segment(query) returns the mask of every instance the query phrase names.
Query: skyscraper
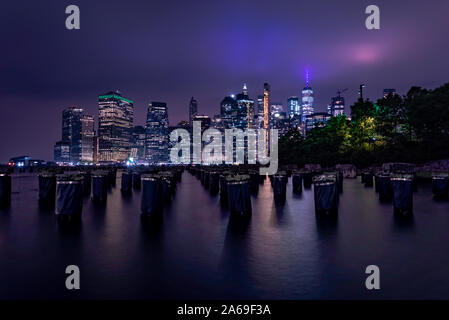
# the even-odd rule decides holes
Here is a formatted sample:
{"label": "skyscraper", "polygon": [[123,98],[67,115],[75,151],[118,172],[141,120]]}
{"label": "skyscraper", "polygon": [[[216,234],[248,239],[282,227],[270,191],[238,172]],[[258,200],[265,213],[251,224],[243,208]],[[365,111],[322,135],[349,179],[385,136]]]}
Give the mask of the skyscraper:
{"label": "skyscraper", "polygon": [[264,128],[267,129],[269,128],[271,110],[270,109],[270,86],[268,83],[264,83],[264,93],[263,98],[264,112],[263,110],[264,116]]}
{"label": "skyscraper", "polygon": [[298,116],[301,114],[301,110],[298,97],[295,96],[293,97],[288,98],[287,103],[287,111],[290,118],[295,117],[293,116]]}
{"label": "skyscraper", "polygon": [[144,160],[145,158],[145,150],[146,132],[144,127],[142,126],[135,126],[134,128],[133,126],[132,139],[132,143],[130,156],[136,160]]}
{"label": "skyscraper", "polygon": [[192,97],[189,104],[189,122],[191,126],[193,123],[193,119],[198,113],[198,104],[197,100],[194,99],[194,97]]}
{"label": "skyscraper", "polygon": [[302,121],[305,122],[306,116],[311,115],[314,113],[314,104],[313,106],[314,100],[314,94],[313,90],[309,85],[309,75],[307,72],[306,81],[306,87],[303,88],[302,92],[301,107]]}
{"label": "skyscraper", "polygon": [[306,132],[309,131],[315,127],[321,127],[326,126],[327,122],[330,118],[330,115],[326,112],[318,112],[320,113],[315,113],[311,115],[306,116],[306,123],[305,121],[306,127]]}
{"label": "skyscraper", "polygon": [[73,106],[63,110],[62,115],[62,140],[57,142],[54,147],[54,161],[61,163],[93,163],[93,154],[94,120],[92,116],[86,115],[84,114],[84,110],[79,107]]}
{"label": "skyscraper", "polygon": [[150,102],[148,108],[146,124],[145,128],[146,132],[145,157],[150,163],[159,163],[168,161],[168,146],[169,136],[168,127],[169,129],[168,115],[166,103],[162,102]]}
{"label": "skyscraper", "polygon": [[270,108],[271,112],[270,117],[270,121],[271,123],[274,118],[278,118],[281,114],[285,115],[284,109],[282,103],[272,103]]}
{"label": "skyscraper", "polygon": [[193,121],[196,121],[201,122],[201,127],[202,131],[206,130],[210,128],[212,124],[212,121],[210,117],[206,115],[196,115],[193,119]]}
{"label": "skyscraper", "polygon": [[98,138],[99,138],[99,162],[123,162],[129,157],[132,138],[133,116],[133,101],[123,97],[119,91],[112,91],[98,97],[99,113]]}
{"label": "skyscraper", "polygon": [[301,113],[304,120],[306,116],[311,115],[314,113],[313,100],[314,102],[313,92],[312,88],[308,87],[305,87],[302,91],[302,100]]}
{"label": "skyscraper", "polygon": [[220,107],[220,113],[224,129],[233,127],[232,126],[232,114],[236,109],[236,101],[234,97],[230,96],[226,96],[221,102]]}
{"label": "skyscraper", "polygon": [[62,117],[62,142],[68,143],[70,149],[69,154],[70,162],[76,163],[81,161],[82,144],[81,131],[81,119],[84,114],[84,110],[79,107],[73,106],[63,110]]}
{"label": "skyscraper", "polygon": [[70,143],[66,141],[58,141],[54,146],[54,161],[58,163],[69,163],[70,161]]}
{"label": "skyscraper", "polygon": [[248,128],[252,128],[254,124],[254,100],[249,98],[246,83],[243,87],[243,92],[237,95],[235,109],[232,113],[232,127],[239,128],[245,130]]}
{"label": "skyscraper", "polygon": [[330,108],[329,112],[331,116],[336,116],[344,114],[345,106],[345,102],[344,98],[339,95],[335,97],[332,97],[331,100]]}
{"label": "skyscraper", "polygon": [[94,127],[94,117],[89,115],[84,115],[80,118],[81,124],[81,152],[80,161],[84,163],[93,163],[94,159],[94,138],[95,134]]}
{"label": "skyscraper", "polygon": [[258,128],[262,128],[263,127],[264,115],[264,97],[263,95],[259,95],[257,98],[257,122]]}

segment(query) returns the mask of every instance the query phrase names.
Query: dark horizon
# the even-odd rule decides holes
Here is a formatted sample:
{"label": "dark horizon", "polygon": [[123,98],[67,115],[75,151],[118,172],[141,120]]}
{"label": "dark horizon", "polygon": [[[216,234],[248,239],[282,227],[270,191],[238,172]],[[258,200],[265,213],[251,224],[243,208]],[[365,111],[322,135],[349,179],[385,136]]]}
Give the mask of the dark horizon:
{"label": "dark horizon", "polygon": [[[48,160],[53,159],[53,145],[61,136],[61,111],[71,105],[81,106],[98,121],[97,96],[116,88],[135,103],[135,125],[144,125],[148,101],[163,101],[167,103],[171,125],[188,119],[188,102],[193,95],[199,102],[198,113],[212,116],[219,113],[219,104],[225,95],[241,92],[242,83],[247,83],[250,97],[254,99],[263,92],[263,82],[270,82],[273,102],[281,102],[285,107],[288,96],[299,96],[305,84],[305,71],[310,70],[310,84],[315,94],[315,112],[323,111],[338,89],[350,89],[344,93],[347,114],[356,99],[359,83],[367,84],[364,96],[373,100],[381,97],[383,88],[395,88],[399,94],[405,94],[412,85],[432,89],[449,82],[448,46],[445,42],[448,27],[447,16],[449,5],[448,1],[434,1],[431,6],[418,0],[407,2],[376,1],[381,13],[381,29],[369,31],[365,28],[365,7],[373,3],[367,1],[321,2],[285,1],[274,3],[267,1],[186,2],[180,1],[147,2],[81,1],[61,1],[52,5],[33,2],[5,4],[0,13],[0,32],[4,43],[0,68],[0,91],[3,115],[0,162],[5,163],[10,157],[22,155]],[[65,30],[65,6],[77,4],[81,11],[81,30]]]}

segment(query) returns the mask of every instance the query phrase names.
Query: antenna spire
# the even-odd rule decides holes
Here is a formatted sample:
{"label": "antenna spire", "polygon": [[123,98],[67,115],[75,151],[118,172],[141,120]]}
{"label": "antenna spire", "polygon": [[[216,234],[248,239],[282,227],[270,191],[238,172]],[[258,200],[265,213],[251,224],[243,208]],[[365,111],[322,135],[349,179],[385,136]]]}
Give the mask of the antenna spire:
{"label": "antenna spire", "polygon": [[309,74],[309,70],[306,70],[306,87],[309,88],[309,79],[310,81]]}

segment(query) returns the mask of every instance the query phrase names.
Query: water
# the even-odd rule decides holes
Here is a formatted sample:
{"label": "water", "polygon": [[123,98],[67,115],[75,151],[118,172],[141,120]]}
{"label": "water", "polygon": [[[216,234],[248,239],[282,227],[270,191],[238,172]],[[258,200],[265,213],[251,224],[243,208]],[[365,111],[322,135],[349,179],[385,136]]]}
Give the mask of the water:
{"label": "water", "polygon": [[[392,204],[380,204],[373,188],[366,188],[357,180],[345,180],[337,220],[317,220],[314,212],[313,191],[305,189],[301,197],[292,194],[290,179],[287,189],[287,203],[281,207],[274,205],[269,180],[260,188],[258,196],[252,198],[253,214],[249,223],[243,224],[230,220],[228,211],[220,208],[219,197],[211,197],[196,178],[185,172],[171,206],[166,208],[162,222],[146,225],[140,222],[140,192],[134,191],[131,199],[124,199],[119,191],[120,182],[109,192],[106,208],[94,207],[89,198],[84,199],[82,226],[71,228],[59,226],[55,221],[54,210],[39,208],[37,198],[37,177],[14,176],[11,209],[0,211],[0,299],[252,299],[412,299],[416,298],[449,299],[449,202],[433,200],[430,185],[420,185],[419,191],[414,194],[414,214],[412,220],[394,219]],[[79,265],[81,272],[81,291],[65,290],[65,267],[71,264]],[[379,265],[381,273],[381,290],[369,291],[365,288],[365,267],[371,264]]]}

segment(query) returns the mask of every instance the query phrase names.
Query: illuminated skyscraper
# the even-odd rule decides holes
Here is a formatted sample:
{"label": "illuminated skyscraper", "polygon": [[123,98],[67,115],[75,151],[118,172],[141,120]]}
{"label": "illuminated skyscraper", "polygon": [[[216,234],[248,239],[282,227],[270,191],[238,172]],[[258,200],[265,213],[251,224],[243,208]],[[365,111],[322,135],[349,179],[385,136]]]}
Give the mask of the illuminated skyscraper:
{"label": "illuminated skyscraper", "polygon": [[189,122],[191,126],[193,123],[193,119],[198,113],[198,104],[197,100],[196,100],[192,97],[189,104]]}
{"label": "illuminated skyscraper", "polygon": [[329,114],[332,116],[336,116],[344,114],[345,106],[345,102],[344,98],[339,95],[340,96],[332,97],[330,107]]}
{"label": "illuminated skyscraper", "polygon": [[281,117],[285,118],[285,114],[284,109],[282,103],[272,103],[270,107],[271,112],[270,117],[270,127],[273,127],[274,120],[280,117]]}
{"label": "illuminated skyscraper", "polygon": [[223,125],[224,128],[227,129],[232,127],[232,114],[236,109],[236,101],[234,97],[232,96],[227,96],[221,101],[220,108],[220,113]]}
{"label": "illuminated skyscraper", "polygon": [[94,138],[95,134],[94,127],[94,117],[89,115],[85,115],[80,118],[81,124],[81,152],[80,161],[84,163],[93,163],[94,159]]}
{"label": "illuminated skyscraper", "polygon": [[76,163],[81,160],[81,119],[84,114],[84,110],[79,107],[73,106],[63,110],[62,117],[62,141],[68,143],[70,147],[70,162]]}
{"label": "illuminated skyscraper", "polygon": [[145,159],[152,163],[160,163],[167,162],[169,153],[168,147],[169,135],[168,129],[169,127],[168,115],[166,103],[162,102],[150,102],[148,108],[146,124],[145,131],[146,129]]}
{"label": "illuminated skyscraper", "polygon": [[247,86],[245,82],[243,85],[243,95],[249,96],[248,95]]}
{"label": "illuminated skyscraper", "polygon": [[145,147],[146,135],[145,128],[142,126],[136,126],[133,128],[132,137],[132,143],[130,157],[131,157],[135,160],[144,160],[145,158]]}
{"label": "illuminated skyscraper", "polygon": [[70,143],[66,141],[58,141],[54,146],[54,161],[58,163],[69,163],[70,161]]}
{"label": "illuminated skyscraper", "polygon": [[248,96],[247,88],[246,84],[244,84],[242,93],[237,95],[236,99],[236,103],[234,111],[232,113],[232,127],[239,128],[245,130],[248,128],[252,128],[254,124],[254,100],[250,99]]}
{"label": "illuminated skyscraper", "polygon": [[330,115],[326,112],[322,112],[318,113],[315,113],[311,115],[306,116],[306,123],[305,121],[306,127],[306,131],[309,131],[315,127],[322,127],[326,126],[327,123],[330,118]]}
{"label": "illuminated skyscraper", "polygon": [[264,97],[263,95],[259,95],[257,98],[257,124],[258,128],[262,128],[263,127],[264,115]]}
{"label": "illuminated skyscraper", "polygon": [[98,97],[99,113],[99,124],[98,129],[99,147],[99,162],[123,162],[129,157],[132,139],[133,117],[133,101],[123,97],[119,91],[112,91]]}
{"label": "illuminated skyscraper", "polygon": [[93,163],[93,153],[94,121],[93,116],[85,115],[83,109],[79,107],[73,106],[63,110],[62,117],[62,140],[56,143],[54,149],[55,162],[69,163],[70,162],[75,164],[80,163]]}
{"label": "illuminated skyscraper", "polygon": [[287,111],[290,118],[294,117],[295,116],[299,116],[301,113],[301,108],[300,106],[298,97],[294,96],[296,97],[292,97],[288,98],[287,103]]}
{"label": "illuminated skyscraper", "polygon": [[314,102],[313,92],[312,88],[308,87],[305,87],[302,91],[302,101],[301,112],[303,120],[304,122],[306,117],[306,116],[311,115],[314,113],[313,100]]}
{"label": "illuminated skyscraper", "polygon": [[206,115],[196,115],[193,119],[193,121],[197,121],[201,123],[201,127],[202,131],[206,130],[210,128],[212,124],[212,121],[210,117]]}
{"label": "illuminated skyscraper", "polygon": [[271,113],[270,106],[270,86],[268,83],[264,83],[264,93],[263,97],[264,113],[264,127],[265,129],[269,129],[270,117]]}
{"label": "illuminated skyscraper", "polygon": [[306,86],[302,91],[301,111],[303,122],[305,122],[305,120],[306,116],[311,115],[314,113],[314,104],[313,106],[314,100],[314,94],[313,90],[309,85],[309,75],[307,71],[306,80]]}

